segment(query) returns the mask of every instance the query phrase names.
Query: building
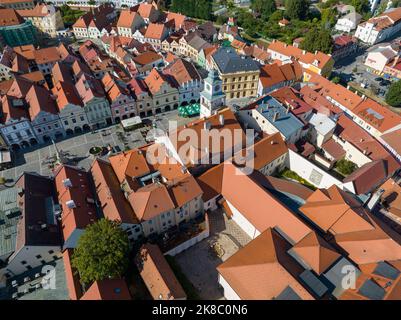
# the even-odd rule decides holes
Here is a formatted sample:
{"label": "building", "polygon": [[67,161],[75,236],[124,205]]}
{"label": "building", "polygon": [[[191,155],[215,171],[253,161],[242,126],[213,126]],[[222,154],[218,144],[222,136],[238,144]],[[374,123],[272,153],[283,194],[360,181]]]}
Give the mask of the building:
{"label": "building", "polygon": [[54,172],[55,189],[57,193],[58,202],[60,206],[60,210],[59,214],[64,242],[63,248],[75,248],[80,237],[84,231],[85,227],[97,220],[97,209],[95,203],[95,196],[92,190],[92,184],[89,173],[79,168],[65,165],[56,168]]}
{"label": "building", "polygon": [[89,75],[85,73],[83,73],[76,82],[75,87],[84,106],[84,109],[87,115],[88,121],[91,129],[97,129],[104,126],[112,124],[112,116],[110,106],[102,86],[100,83],[100,81]]}
{"label": "building", "polygon": [[301,66],[298,62],[294,61],[294,62],[286,64],[281,65],[275,64],[268,64],[261,67],[261,69],[258,86],[258,95],[262,96],[280,88],[291,85],[302,80],[303,74]]}
{"label": "building", "polygon": [[60,11],[53,5],[49,4],[37,4],[35,8],[29,9],[17,10],[19,15],[27,20],[31,21],[33,26],[39,31],[37,34],[43,38],[49,37],[54,38],[58,36],[58,31],[64,30],[64,24],[61,15]]}
{"label": "building", "polygon": [[88,38],[100,38],[104,35],[109,35],[113,33],[112,24],[115,20],[117,16],[117,14],[112,3],[104,3],[99,6],[83,15],[76,21],[72,27],[73,29],[74,35],[77,39]]}
{"label": "building", "polygon": [[396,66],[398,59],[398,51],[390,45],[384,46],[379,46],[368,53],[365,62],[365,66],[367,66],[367,70],[373,73],[380,75],[384,74],[385,67],[394,61]]}
{"label": "building", "polygon": [[334,38],[333,50],[331,55],[334,60],[337,61],[346,57],[354,55],[357,51],[358,50],[358,46],[357,39],[354,37],[349,36],[345,35],[341,35],[339,36]]}
{"label": "building", "polygon": [[336,25],[335,24],[335,29],[339,31],[348,32],[348,33],[356,29],[358,25],[362,18],[362,16],[358,13],[355,11],[353,11],[349,13],[338,19]]}
{"label": "building", "polygon": [[62,138],[66,134],[60,120],[58,109],[50,91],[38,85],[34,84],[27,93],[25,100],[27,105],[32,127],[39,143],[43,143]]}
{"label": "building", "polygon": [[32,9],[35,7],[35,3],[34,0],[1,0],[0,3],[0,5],[4,7],[4,8],[11,9],[19,10],[22,9]]}
{"label": "building", "polygon": [[35,29],[31,21],[26,21],[13,9],[0,9],[0,28],[1,42],[3,46],[7,45],[12,47],[33,44],[37,45],[37,37]]}
{"label": "building", "polygon": [[93,164],[90,171],[92,175],[99,204],[102,209],[103,216],[109,220],[121,222],[121,228],[126,232],[132,245],[137,240],[143,237],[142,227],[131,206],[120,187],[119,181],[110,163],[101,159],[96,159]]}
{"label": "building", "polygon": [[147,27],[145,32],[143,41],[151,44],[156,51],[161,50],[162,46],[162,42],[168,37],[169,33],[169,31],[165,25],[165,24],[154,23],[150,23]]}
{"label": "building", "polygon": [[355,37],[356,37],[364,43],[372,45],[384,41],[401,30],[401,8],[394,8],[388,10],[380,15],[369,19],[369,20],[358,25],[358,27],[355,33]]}
{"label": "building", "polygon": [[258,65],[252,58],[245,56],[241,56],[236,53],[234,49],[230,48],[221,48],[212,55],[213,64],[223,82],[223,91],[226,95],[226,99],[235,99],[256,97],[260,71]]}
{"label": "building", "polygon": [[178,108],[179,98],[179,92],[170,76],[161,72],[154,68],[144,80],[146,84],[153,99],[153,103],[155,110],[156,114]]}
{"label": "building", "polygon": [[332,68],[334,64],[334,60],[330,55],[317,51],[315,53],[311,53],[293,46],[282,43],[284,42],[273,40],[269,45],[266,52],[270,53],[272,60],[278,60],[284,63],[291,63],[295,59],[299,62],[301,66],[305,69],[326,77],[330,75]]}
{"label": "building", "polygon": [[145,25],[145,21],[143,19],[137,12],[133,12],[129,10],[122,10],[120,14],[119,18],[117,22],[117,26],[118,34],[121,36],[128,37],[132,38],[135,31],[140,29]]}
{"label": "building", "polygon": [[41,176],[35,173],[24,173],[16,182],[15,187],[1,191],[0,196],[2,209],[1,213],[8,223],[1,225],[0,230],[2,240],[0,248],[0,260],[1,264],[0,269],[0,274],[8,278],[21,274],[32,269],[52,262],[59,257],[61,246],[61,240],[57,223],[58,203],[54,186],[54,181],[47,177]]}
{"label": "building", "polygon": [[113,122],[117,123],[124,119],[128,119],[137,115],[136,102],[134,97],[131,93],[126,84],[121,81],[108,73],[101,80],[110,104],[111,112],[113,118]]}
{"label": "building", "polygon": [[184,221],[189,221],[197,217],[202,216],[203,212],[202,191],[194,178],[187,172],[181,169],[181,165],[175,163],[167,156],[156,163],[148,159],[147,152],[153,152],[155,149],[166,154],[162,145],[155,144],[146,146],[141,148],[110,157],[109,160],[128,201],[131,206],[136,218],[139,222],[143,231],[143,235],[147,237],[153,234],[162,234],[172,227],[177,225]]}
{"label": "building", "polygon": [[158,246],[153,244],[144,244],[141,248],[136,257],[135,262],[141,276],[145,284],[154,300],[186,300],[186,295],[163,254]]}
{"label": "building", "polygon": [[[258,171],[266,176],[270,176],[277,172],[280,172],[285,166],[287,159],[288,149],[279,132],[270,136],[257,140],[251,147],[238,151],[235,155],[242,161],[245,157],[247,167]],[[224,163],[222,163],[214,167],[213,167],[202,174],[196,179],[203,191],[204,210],[216,210],[220,200],[222,192],[222,185],[224,170]],[[235,159],[230,161],[236,161]]]}
{"label": "building", "polygon": [[224,262],[217,267],[218,273],[218,280],[224,291],[224,297],[228,300],[313,300],[315,299],[301,283],[300,277],[304,270],[288,252],[292,246],[273,228],[268,228],[252,241],[238,251]]}
{"label": "building", "polygon": [[[197,175],[208,169],[212,166],[220,163],[232,157],[235,152],[245,147],[246,141],[246,137],[234,113],[228,108],[224,108],[205,118],[200,119],[180,127],[175,130],[171,130],[167,134],[161,134],[156,136],[156,142],[162,144],[166,149],[169,155],[177,161],[179,165],[186,168],[193,174]],[[190,135],[190,139],[185,140],[184,138]],[[216,143],[216,141],[221,141],[224,143]],[[182,135],[180,139],[176,139]]]}
{"label": "building", "polygon": [[270,96],[266,96],[256,105],[258,106],[251,110],[243,111],[246,112],[251,113],[252,118],[256,121],[257,125],[256,130],[271,134],[279,132],[287,143],[294,143],[300,139],[303,133],[304,124],[294,115],[289,111],[291,110],[290,105],[286,107],[279,102],[274,98]]}
{"label": "building", "polygon": [[95,281],[85,292],[79,300],[105,300],[109,301],[116,300],[131,300],[131,296],[128,287],[126,283],[123,279],[106,279],[99,281]]}
{"label": "building", "polygon": [[148,75],[150,71],[154,68],[156,68],[163,64],[163,56],[162,56],[156,52],[152,51],[148,51],[141,53],[136,56],[132,58],[132,63],[135,68],[135,70],[136,74],[141,75]]}
{"label": "building", "polygon": [[137,107],[137,111],[140,117],[150,116],[155,114],[153,99],[148,87],[145,81],[141,79],[137,78],[133,78],[128,84],[131,91],[135,96],[135,99]]}
{"label": "building", "polygon": [[184,59],[179,58],[174,61],[167,66],[163,71],[166,74],[168,74],[174,78],[178,86],[179,96],[179,105],[185,105],[198,103],[200,99],[200,93],[203,89],[203,81],[197,70],[193,64]]}
{"label": "building", "polygon": [[200,118],[209,117],[217,111],[221,107],[225,106],[225,99],[226,95],[223,92],[222,80],[219,77],[217,70],[213,69],[209,71],[208,76],[204,81],[204,88],[202,92],[200,92]]}
{"label": "building", "polygon": [[87,115],[84,109],[82,100],[81,100],[77,91],[73,84],[66,81],[60,81],[55,84],[52,90],[52,92],[55,97],[58,110],[58,115],[60,119],[62,125],[67,136],[72,135],[75,133],[85,132],[90,130],[90,126]]}

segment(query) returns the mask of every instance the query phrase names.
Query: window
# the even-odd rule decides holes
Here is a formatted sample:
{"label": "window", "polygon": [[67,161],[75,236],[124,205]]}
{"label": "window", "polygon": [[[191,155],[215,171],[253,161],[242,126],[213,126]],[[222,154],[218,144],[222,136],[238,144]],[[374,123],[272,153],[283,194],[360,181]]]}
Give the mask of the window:
{"label": "window", "polygon": [[22,265],[26,265],[28,263],[24,260],[22,261],[21,262]]}
{"label": "window", "polygon": [[55,252],[53,250],[49,250],[48,252],[49,254],[53,254]]}
{"label": "window", "polygon": [[38,259],[41,259],[43,257],[40,255],[36,255],[37,260]]}

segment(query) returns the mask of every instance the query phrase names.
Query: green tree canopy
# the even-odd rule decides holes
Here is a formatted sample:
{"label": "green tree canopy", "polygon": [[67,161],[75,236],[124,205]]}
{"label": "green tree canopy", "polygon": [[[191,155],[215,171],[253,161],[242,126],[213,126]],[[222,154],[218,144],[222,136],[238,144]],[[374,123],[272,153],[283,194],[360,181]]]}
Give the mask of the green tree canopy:
{"label": "green tree canopy", "polygon": [[121,277],[124,273],[128,265],[128,255],[129,247],[128,236],[120,227],[119,223],[105,219],[101,219],[86,228],[79,240],[72,257],[72,265],[77,271],[83,283],[88,284],[94,281],[101,280],[108,278],[112,278]]}
{"label": "green tree canopy", "polygon": [[391,84],[385,98],[386,102],[390,105],[394,107],[401,107],[401,80],[398,80],[398,81]]}
{"label": "green tree canopy", "polygon": [[301,48],[305,50],[310,52],[321,51],[324,53],[331,53],[333,45],[332,38],[329,30],[323,29],[314,28],[307,32],[301,44]]}
{"label": "green tree canopy", "polygon": [[370,12],[370,4],[369,0],[351,0],[350,4],[355,8],[356,12],[361,13],[359,14],[363,15],[367,13]]}
{"label": "green tree canopy", "polygon": [[211,20],[212,16],[212,0],[195,0],[197,1],[189,0],[172,0],[170,10],[174,12],[177,12],[190,17],[198,18],[206,20]]}
{"label": "green tree canopy", "polygon": [[307,18],[309,11],[309,1],[307,0],[286,0],[285,3],[285,13],[288,18],[293,19],[298,19],[303,20]]}
{"label": "green tree canopy", "polygon": [[264,20],[268,20],[271,15],[277,10],[275,1],[273,0],[252,0],[251,7],[256,13],[260,14],[262,19]]}

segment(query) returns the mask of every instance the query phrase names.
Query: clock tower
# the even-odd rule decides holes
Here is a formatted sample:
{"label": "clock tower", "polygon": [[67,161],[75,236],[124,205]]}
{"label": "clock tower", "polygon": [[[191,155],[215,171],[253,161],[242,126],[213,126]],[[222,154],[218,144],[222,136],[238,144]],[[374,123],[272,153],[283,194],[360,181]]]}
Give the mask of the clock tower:
{"label": "clock tower", "polygon": [[219,77],[217,70],[213,69],[209,71],[208,77],[204,80],[204,88],[200,95],[200,118],[205,117],[209,117],[217,110],[221,107],[225,105],[225,95],[222,90],[222,81]]}

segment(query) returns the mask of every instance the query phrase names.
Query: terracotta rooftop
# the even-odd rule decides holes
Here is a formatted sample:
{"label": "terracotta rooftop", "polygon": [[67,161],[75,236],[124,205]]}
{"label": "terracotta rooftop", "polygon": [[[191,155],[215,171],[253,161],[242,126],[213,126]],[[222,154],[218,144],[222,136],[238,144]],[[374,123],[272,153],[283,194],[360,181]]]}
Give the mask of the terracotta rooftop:
{"label": "terracotta rooftop", "polygon": [[303,270],[291,256],[287,252],[291,247],[289,243],[285,240],[272,228],[268,228],[256,238],[238,251],[224,262],[217,267],[218,272],[226,280],[237,295],[243,300],[261,300],[282,299],[281,294],[287,290],[290,290],[293,296],[301,300],[314,300],[311,295],[300,283],[297,279]]}
{"label": "terracotta rooftop", "polygon": [[127,285],[123,279],[106,279],[99,281],[95,281],[83,295],[81,300],[132,300]]}
{"label": "terracotta rooftop", "polygon": [[55,172],[55,181],[58,199],[62,208],[61,223],[65,242],[76,229],[83,229],[88,225],[96,221],[96,208],[94,204],[94,196],[91,191],[90,182],[88,173],[77,168],[69,166],[59,166]]}
{"label": "terracotta rooftop", "polygon": [[120,184],[115,174],[111,165],[107,162],[101,159],[98,159],[92,164],[91,171],[96,191],[104,216],[113,221],[119,221],[123,223],[133,224],[137,224],[138,221],[129,203],[125,197],[123,192],[120,187]]}
{"label": "terracotta rooftop", "polygon": [[268,50],[270,50],[281,53],[283,55],[296,58],[299,61],[305,64],[313,64],[317,60],[317,66],[322,70],[328,62],[332,60],[331,56],[323,53],[319,51],[315,53],[305,52],[303,50],[290,45],[288,45],[280,41],[274,40],[276,41],[271,42],[269,46],[268,45]]}
{"label": "terracotta rooftop", "polygon": [[320,274],[328,269],[335,261],[342,256],[330,245],[322,238],[316,233],[312,231],[295,245],[292,250],[318,274]]}
{"label": "terracotta rooftop", "polygon": [[160,249],[157,245],[150,244],[146,244],[141,247],[135,261],[140,274],[145,284],[154,300],[163,300],[186,299],[186,294],[171,269]]}
{"label": "terracotta rooftop", "polygon": [[[244,174],[235,166],[229,162],[225,162],[224,167],[222,187],[222,195],[228,201],[260,232],[264,231],[268,228],[279,227],[284,234],[295,243],[307,235],[310,231],[309,227],[301,221],[293,211],[287,207],[268,190],[254,180],[254,174],[248,175]],[[241,186],[242,194],[238,197],[238,186]]]}

